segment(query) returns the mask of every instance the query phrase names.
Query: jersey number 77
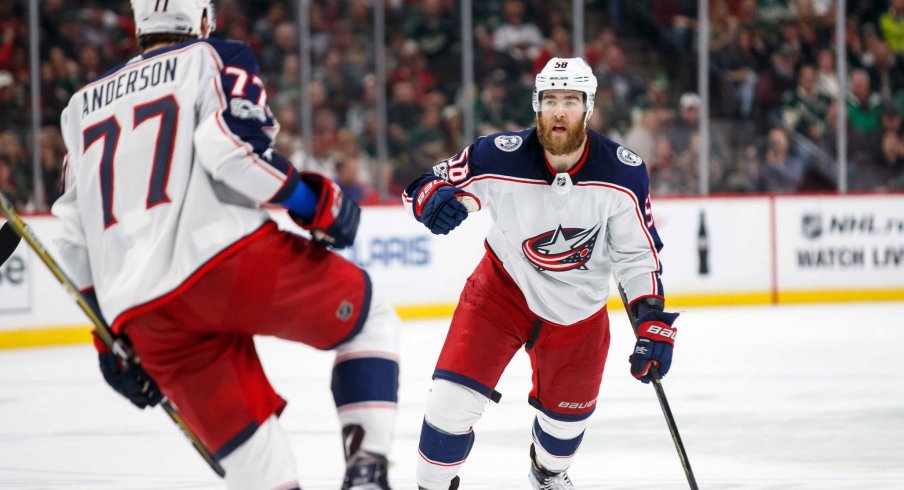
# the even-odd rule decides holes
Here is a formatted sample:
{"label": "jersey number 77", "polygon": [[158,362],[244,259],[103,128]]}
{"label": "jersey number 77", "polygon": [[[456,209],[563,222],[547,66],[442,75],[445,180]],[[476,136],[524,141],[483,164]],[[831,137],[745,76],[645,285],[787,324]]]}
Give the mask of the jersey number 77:
{"label": "jersey number 77", "polygon": [[[146,209],[170,201],[166,193],[166,186],[172,161],[178,118],[179,106],[172,94],[134,107],[133,130],[150,119],[160,118],[153,159],[153,164],[146,201]],[[85,151],[97,141],[103,139],[103,149],[100,165],[100,177],[104,224],[105,229],[117,223],[113,208],[115,157],[122,129],[115,114],[83,130],[83,147]]]}

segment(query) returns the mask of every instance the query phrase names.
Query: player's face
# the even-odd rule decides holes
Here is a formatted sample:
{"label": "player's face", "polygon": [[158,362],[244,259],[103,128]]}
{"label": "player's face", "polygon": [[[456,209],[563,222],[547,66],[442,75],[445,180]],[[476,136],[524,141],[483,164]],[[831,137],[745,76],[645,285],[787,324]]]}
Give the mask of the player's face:
{"label": "player's face", "polygon": [[584,125],[584,108],[583,95],[580,91],[560,90],[548,90],[543,92],[540,107],[540,111],[537,115],[538,135],[543,148],[553,155],[563,155],[575,152],[582,146],[585,134]]}

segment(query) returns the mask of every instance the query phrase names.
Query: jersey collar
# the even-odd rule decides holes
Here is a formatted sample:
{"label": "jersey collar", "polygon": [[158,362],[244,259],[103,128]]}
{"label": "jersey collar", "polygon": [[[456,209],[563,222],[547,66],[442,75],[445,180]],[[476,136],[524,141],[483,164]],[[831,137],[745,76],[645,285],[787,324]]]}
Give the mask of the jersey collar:
{"label": "jersey collar", "polygon": [[[588,133],[584,145],[583,151],[578,161],[567,173],[573,178],[577,174],[587,161],[590,147],[590,141],[591,139]],[[547,179],[550,183],[558,173],[550,164],[546,156],[545,151],[541,151],[543,156],[543,160],[548,171]]]}

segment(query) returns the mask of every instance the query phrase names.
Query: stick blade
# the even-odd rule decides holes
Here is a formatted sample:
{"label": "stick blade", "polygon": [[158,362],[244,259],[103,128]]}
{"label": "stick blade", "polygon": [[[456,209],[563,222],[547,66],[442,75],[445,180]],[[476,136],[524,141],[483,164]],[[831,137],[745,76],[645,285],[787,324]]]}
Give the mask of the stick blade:
{"label": "stick blade", "polygon": [[0,265],[6,262],[16,249],[18,247],[21,237],[14,232],[12,228],[8,223],[4,223],[2,227],[0,227]]}

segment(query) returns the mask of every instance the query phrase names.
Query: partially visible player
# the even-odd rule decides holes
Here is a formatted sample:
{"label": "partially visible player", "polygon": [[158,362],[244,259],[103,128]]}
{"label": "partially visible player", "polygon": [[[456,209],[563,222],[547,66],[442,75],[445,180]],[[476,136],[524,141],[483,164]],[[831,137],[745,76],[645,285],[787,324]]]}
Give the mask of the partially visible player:
{"label": "partially visible player", "polygon": [[[58,246],[75,283],[96,301],[117,335],[127,337],[142,364],[125,368],[101,348],[101,368],[107,382],[141,408],[161,400],[151,377],[225,469],[227,489],[298,489],[296,465],[287,437],[276,418],[287,404],[271,387],[255,351],[253,335],[270,335],[337,352],[331,386],[342,428],[347,466],[343,489],[387,489],[387,456],[392,442],[398,383],[398,317],[388,304],[373,293],[367,273],[323,246],[345,247],[354,241],[361,209],[324,175],[296,171],[287,159],[269,147],[279,128],[271,113],[255,56],[245,44],[206,38],[214,27],[214,11],[210,0],[132,0],[141,54],[75,93],[62,117],[62,128],[68,152],[64,194],[52,207],[66,230]],[[321,243],[279,231],[261,204],[281,205]]]}
{"label": "partially visible player", "polygon": [[590,416],[595,408],[610,339],[606,306],[612,272],[624,287],[633,312],[639,317],[640,336],[631,359],[631,373],[645,383],[653,378],[652,365],[663,375],[670,369],[676,314],[665,313],[658,252],[662,245],[654,224],[648,192],[648,174],[640,156],[585,127],[594,107],[597,79],[583,58],[553,58],[536,77],[533,101],[537,127],[483,137],[408,185],[403,199],[412,205],[414,216],[436,234],[445,234],[460,225],[471,209],[488,208],[494,223],[485,243],[487,251],[463,290],[435,370],[420,437],[417,481],[422,490],[456,489],[460,483],[457,474],[475,440],[473,428],[489,400],[498,401],[497,382],[516,351],[524,345],[533,367],[533,385],[528,401],[538,411],[532,427],[529,480],[534,489],[575,489],[566,472],[580,445]]}

